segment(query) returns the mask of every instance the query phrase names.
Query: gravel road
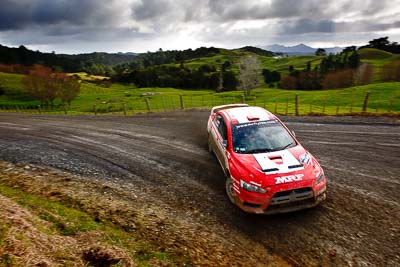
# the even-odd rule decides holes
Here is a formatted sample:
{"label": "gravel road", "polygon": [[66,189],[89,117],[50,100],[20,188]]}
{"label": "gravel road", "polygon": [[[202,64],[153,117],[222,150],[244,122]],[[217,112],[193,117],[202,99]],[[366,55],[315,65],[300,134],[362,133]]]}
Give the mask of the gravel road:
{"label": "gravel road", "polygon": [[289,127],[295,131],[298,139],[322,164],[328,180],[328,198],[323,204],[313,209],[281,215],[259,216],[244,213],[229,203],[224,191],[224,176],[215,158],[207,152],[206,123],[208,111],[188,111],[153,114],[143,114],[130,117],[114,116],[43,116],[0,113],[0,161],[23,162],[49,166],[98,180],[106,180],[125,185],[134,185],[134,195],[170,207],[172,216],[188,217],[212,231],[214,226],[223,226],[226,240],[234,239],[234,235],[243,235],[255,244],[263,246],[268,253],[277,255],[296,266],[310,265],[335,266],[400,266],[400,129],[398,121],[393,119],[339,118],[320,117],[308,118],[282,117]]}

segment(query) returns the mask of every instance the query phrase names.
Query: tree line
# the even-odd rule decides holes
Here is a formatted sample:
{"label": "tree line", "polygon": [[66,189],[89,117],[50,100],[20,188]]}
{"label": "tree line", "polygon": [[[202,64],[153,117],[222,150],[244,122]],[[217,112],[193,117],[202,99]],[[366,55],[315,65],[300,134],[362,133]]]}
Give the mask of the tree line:
{"label": "tree line", "polygon": [[[242,89],[244,84],[251,87],[259,82],[253,77],[263,78],[266,84],[284,89],[317,90],[327,88],[339,88],[368,83],[372,80],[373,69],[370,65],[361,63],[358,49],[354,46],[346,47],[342,53],[326,55],[322,49],[317,50],[318,54],[323,57],[319,64],[313,64],[309,62],[302,70],[290,65],[285,75],[278,71],[264,68],[255,60],[243,59],[238,62],[238,72],[232,67],[233,63],[229,61],[212,65],[205,64],[195,68],[184,65],[188,60],[205,57],[210,57],[221,54],[223,50],[212,47],[202,47],[195,49],[164,51],[160,49],[154,53],[150,52],[136,55],[128,54],[118,54],[96,53],[76,55],[57,55],[53,53],[44,53],[32,51],[22,46],[18,48],[10,48],[0,45],[0,71],[10,70],[17,73],[30,74],[31,70],[25,67],[39,62],[47,68],[52,68],[57,74],[64,71],[71,72],[84,71],[90,74],[98,74],[112,76],[112,82],[133,83],[140,87],[169,87],[195,89],[211,89],[219,91]],[[370,40],[366,47],[380,49],[394,53],[400,53],[399,45],[395,42],[390,42],[387,37]],[[387,81],[400,81],[400,63],[396,61],[383,65],[382,80]],[[274,55],[273,53],[256,47],[247,46],[237,50],[252,53],[253,57]]]}
{"label": "tree line", "polygon": [[289,66],[289,75],[283,77],[280,83],[280,87],[284,89],[310,90],[314,90],[349,87],[356,84],[365,84],[371,81],[372,75],[372,70],[370,66],[364,64],[362,68],[360,68],[361,64],[359,55],[356,49],[346,49],[342,52],[335,55],[331,54],[323,58],[320,64],[312,67],[310,62],[307,63],[306,67],[302,70],[295,69],[293,66]]}
{"label": "tree line", "polygon": [[136,56],[132,54],[126,54],[118,53],[120,54],[97,53],[70,55],[57,54],[53,53],[44,53],[27,49],[24,45],[17,48],[12,48],[0,45],[0,64],[29,66],[35,64],[39,64],[56,70],[60,72],[86,72],[90,74],[109,76],[113,75],[115,72],[113,67],[118,64],[130,61]]}
{"label": "tree line", "polygon": [[170,66],[164,65],[132,70],[132,71],[120,73],[112,77],[112,82],[133,83],[139,87],[170,87],[177,88],[200,89],[204,89],[206,88],[218,91],[229,90],[236,90],[237,81],[233,72],[226,70],[226,66],[231,65],[228,61],[221,65],[221,69],[217,70],[215,66],[205,64],[196,69],[187,68],[182,62],[179,66]]}

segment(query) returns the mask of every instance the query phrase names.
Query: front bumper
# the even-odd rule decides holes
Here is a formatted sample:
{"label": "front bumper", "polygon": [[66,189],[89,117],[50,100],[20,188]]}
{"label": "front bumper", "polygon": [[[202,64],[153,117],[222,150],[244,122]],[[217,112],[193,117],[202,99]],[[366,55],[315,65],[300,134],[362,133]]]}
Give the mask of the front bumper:
{"label": "front bumper", "polygon": [[270,214],[285,213],[314,207],[326,199],[326,183],[316,188],[308,187],[299,187],[279,192],[272,193],[272,198],[266,198],[254,197],[247,193],[245,197],[234,196],[236,206],[249,213],[266,214]]}

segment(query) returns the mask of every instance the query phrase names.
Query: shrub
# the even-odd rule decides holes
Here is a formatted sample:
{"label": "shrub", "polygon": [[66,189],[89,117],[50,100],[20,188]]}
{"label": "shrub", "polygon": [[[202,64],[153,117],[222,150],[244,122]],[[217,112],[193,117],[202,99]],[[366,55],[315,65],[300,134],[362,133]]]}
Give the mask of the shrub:
{"label": "shrub", "polygon": [[394,61],[386,64],[383,66],[382,73],[382,80],[386,82],[393,81],[400,81],[400,61],[398,60],[399,61]]}
{"label": "shrub", "polygon": [[354,71],[350,69],[344,69],[346,70],[341,70],[333,72],[328,73],[323,80],[322,85],[324,89],[344,88],[349,87],[353,85],[353,79]]}

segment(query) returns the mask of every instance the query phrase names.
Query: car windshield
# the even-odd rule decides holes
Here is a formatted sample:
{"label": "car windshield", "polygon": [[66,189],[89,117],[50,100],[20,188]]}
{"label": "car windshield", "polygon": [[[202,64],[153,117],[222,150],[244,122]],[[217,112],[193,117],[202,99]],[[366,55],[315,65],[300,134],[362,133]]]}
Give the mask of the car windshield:
{"label": "car windshield", "polygon": [[233,148],[236,153],[250,154],[257,153],[262,153],[281,150],[295,146],[296,142],[278,120],[269,120],[267,121],[263,121],[251,122],[234,125],[232,125],[232,134]]}

